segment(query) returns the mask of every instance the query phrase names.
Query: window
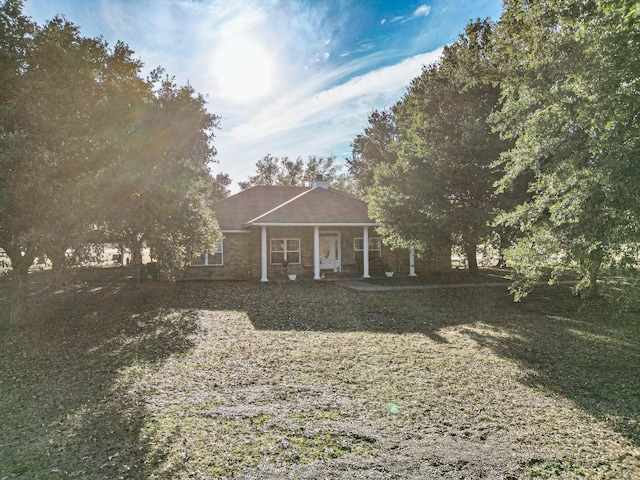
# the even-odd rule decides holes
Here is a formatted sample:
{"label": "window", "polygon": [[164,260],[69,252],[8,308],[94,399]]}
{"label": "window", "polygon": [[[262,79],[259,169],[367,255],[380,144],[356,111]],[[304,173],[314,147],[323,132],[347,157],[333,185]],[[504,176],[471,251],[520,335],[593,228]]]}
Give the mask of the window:
{"label": "window", "polygon": [[[369,255],[376,254],[379,256],[381,255],[381,243],[380,238],[369,238],[368,244]],[[354,238],[354,252],[358,253],[364,251],[364,238]]]}
{"label": "window", "polygon": [[270,246],[270,264],[282,264],[285,258],[288,264],[300,264],[300,239],[279,239],[271,239]]}
{"label": "window", "polygon": [[223,266],[223,243],[221,240],[219,243],[215,244],[213,248],[209,249],[206,253],[200,256],[193,258],[190,263],[191,266]]}

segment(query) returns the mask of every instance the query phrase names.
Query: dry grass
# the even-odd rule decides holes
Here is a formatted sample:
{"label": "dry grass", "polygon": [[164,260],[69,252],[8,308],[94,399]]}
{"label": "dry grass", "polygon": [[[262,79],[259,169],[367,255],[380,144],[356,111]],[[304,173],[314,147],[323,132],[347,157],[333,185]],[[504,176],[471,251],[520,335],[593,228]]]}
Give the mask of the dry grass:
{"label": "dry grass", "polygon": [[[514,304],[504,289],[496,288],[355,292],[329,282],[144,284],[138,287],[122,281],[110,283],[92,282],[59,290],[41,286],[34,288],[32,317],[23,329],[11,330],[0,321],[0,478],[245,478],[369,478],[640,478],[640,376],[640,324],[637,311],[614,315],[606,305],[581,306],[567,289],[540,289],[522,304]],[[6,300],[1,300],[0,314],[6,317]]]}

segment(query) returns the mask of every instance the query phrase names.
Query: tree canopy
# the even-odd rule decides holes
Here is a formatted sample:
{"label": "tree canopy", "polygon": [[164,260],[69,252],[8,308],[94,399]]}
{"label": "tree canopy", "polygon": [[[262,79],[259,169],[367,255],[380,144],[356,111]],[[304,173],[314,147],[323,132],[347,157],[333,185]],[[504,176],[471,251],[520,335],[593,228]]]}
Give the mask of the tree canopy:
{"label": "tree canopy", "polygon": [[438,234],[468,248],[471,259],[473,244],[488,240],[487,234],[498,235],[508,264],[514,268],[516,298],[522,298],[540,278],[555,277],[567,270],[577,271],[581,278],[576,291],[594,294],[601,267],[638,267],[640,218],[640,107],[640,62],[640,10],[636,1],[585,1],[555,0],[539,3],[524,0],[507,0],[499,22],[471,21],[457,42],[445,48],[441,60],[424,68],[422,74],[412,81],[404,98],[388,111],[371,113],[365,132],[354,139],[349,167],[355,183],[369,198],[373,216],[382,224],[381,230],[390,243],[433,243]]}
{"label": "tree canopy", "polygon": [[477,21],[469,24],[457,42],[445,48],[441,60],[435,64],[424,67],[421,75],[412,81],[405,96],[388,112],[374,112],[369,116],[370,125],[353,142],[353,157],[349,164],[351,173],[360,178],[355,182],[365,189],[372,215],[381,223],[380,230],[389,243],[401,246],[412,243],[426,249],[443,240],[459,245],[465,250],[471,273],[477,273],[476,246],[489,234],[489,224],[498,209],[498,200],[493,194],[493,184],[499,177],[499,171],[494,165],[507,145],[492,132],[487,122],[489,115],[501,107],[499,87],[488,76],[487,48],[492,34],[490,21]]}
{"label": "tree canopy", "polygon": [[510,261],[525,280],[516,293],[522,295],[543,275],[556,275],[569,267],[578,271],[589,294],[594,292],[599,270],[603,264],[620,264],[630,259],[628,252],[637,252],[640,214],[640,124],[638,120],[640,97],[639,83],[640,73],[640,11],[635,1],[599,1],[575,2],[556,0],[538,4],[530,1],[506,1],[498,27],[493,56],[502,73],[501,87],[505,107],[492,118],[502,137],[514,141],[514,147],[504,154],[504,177],[500,183],[501,188],[507,187],[524,174],[531,178],[528,187],[532,197],[502,216],[501,223],[518,227],[525,235],[510,249]]}
{"label": "tree canopy", "polygon": [[282,157],[277,157],[267,154],[255,163],[256,173],[244,181],[239,182],[240,189],[245,190],[253,186],[264,185],[278,185],[301,186],[310,185],[315,178],[321,177],[332,186],[337,187],[343,184],[345,179],[339,172],[340,167],[335,162],[335,157],[325,157],[309,156],[306,162],[300,157],[293,160],[286,156]]}
{"label": "tree canopy", "polygon": [[376,111],[369,113],[368,124],[365,128],[363,133],[356,136],[352,144],[352,157],[346,161],[348,170],[357,191],[364,196],[369,188],[373,186],[376,167],[384,164],[393,166],[397,160],[397,153],[395,149],[398,134],[396,124],[396,118],[393,110]]}
{"label": "tree canopy", "polygon": [[[7,0],[0,4],[0,76],[3,85],[0,92],[0,246],[10,257],[14,284],[13,320],[18,321],[24,314],[28,269],[36,256],[47,255],[55,261],[60,259],[68,248],[84,243],[123,240],[135,249],[134,241],[146,240],[164,267],[174,268],[192,252],[206,249],[218,238],[209,197],[225,191],[228,177],[212,177],[208,169],[215,156],[212,139],[219,118],[205,110],[205,100],[189,86],[179,87],[159,69],[145,79],[140,76],[142,64],[122,41],[111,47],[102,39],[82,37],[77,26],[57,16],[41,27],[22,15],[22,3],[17,0]],[[131,234],[125,240],[123,232]]]}
{"label": "tree canopy", "polygon": [[159,70],[152,73],[149,81],[151,98],[140,99],[138,106],[129,103],[133,120],[127,119],[127,130],[118,137],[114,153],[101,176],[99,190],[104,196],[101,202],[103,224],[99,225],[105,235],[112,243],[124,244],[131,248],[134,263],[140,263],[140,250],[144,242],[166,269],[171,265],[178,266],[196,252],[207,247],[197,239],[210,239],[215,223],[209,204],[214,201],[214,179],[209,175],[208,166],[215,152],[210,142],[210,133],[216,123],[216,118],[206,111],[203,97],[196,94],[191,86],[179,87]]}

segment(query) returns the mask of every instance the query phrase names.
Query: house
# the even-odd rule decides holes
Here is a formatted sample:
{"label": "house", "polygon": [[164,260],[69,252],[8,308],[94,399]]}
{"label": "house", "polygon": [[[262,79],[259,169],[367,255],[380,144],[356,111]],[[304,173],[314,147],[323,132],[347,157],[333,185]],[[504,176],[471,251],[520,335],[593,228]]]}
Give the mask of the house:
{"label": "house", "polygon": [[326,274],[367,277],[382,273],[384,264],[401,274],[415,274],[421,270],[450,268],[450,248],[439,249],[434,258],[426,260],[415,260],[412,267],[409,251],[393,251],[385,247],[376,233],[377,223],[368,217],[367,204],[356,197],[328,187],[327,182],[317,178],[310,187],[282,186],[255,186],[217,202],[214,208],[223,239],[221,243],[205,254],[193,260],[185,273],[186,278],[248,279],[257,278],[264,282],[274,277],[282,277],[285,271],[321,280]]}

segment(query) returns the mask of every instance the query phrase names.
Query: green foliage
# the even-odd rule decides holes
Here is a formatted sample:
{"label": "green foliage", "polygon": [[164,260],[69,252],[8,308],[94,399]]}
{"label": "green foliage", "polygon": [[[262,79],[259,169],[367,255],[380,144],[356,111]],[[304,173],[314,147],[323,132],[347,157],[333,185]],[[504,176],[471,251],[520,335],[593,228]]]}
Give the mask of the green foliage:
{"label": "green foliage", "polygon": [[471,22],[456,43],[445,48],[441,61],[427,67],[411,82],[406,96],[389,111],[371,113],[365,132],[355,138],[349,167],[358,188],[367,194],[373,216],[383,224],[381,231],[389,243],[396,245],[434,243],[434,237],[448,238],[474,259],[476,243],[490,241],[501,250],[500,261],[514,268],[516,298],[522,298],[540,279],[552,279],[572,268],[580,274],[576,292],[591,298],[596,292],[601,269],[637,268],[640,230],[640,124],[637,111],[640,104],[640,31],[637,27],[640,14],[637,2],[555,0],[539,3],[522,0],[506,0],[500,21],[494,26],[486,21]]}
{"label": "green foliage", "polygon": [[[550,284],[554,284],[556,280],[565,270],[569,270],[571,263],[564,250],[560,246],[548,230],[536,230],[535,234],[522,238],[517,239],[507,251],[507,260],[509,264],[514,266],[513,283],[510,287],[510,291],[514,294],[514,299],[518,301],[525,297],[535,286],[539,279],[547,279]],[[558,266],[562,266],[563,271],[558,271]]]}
{"label": "green foliage", "polygon": [[211,195],[213,200],[216,201],[223,199],[230,195],[230,187],[232,180],[229,174],[223,173],[217,173],[213,178],[213,182]]}
{"label": "green foliage", "polygon": [[132,249],[134,263],[140,263],[139,251],[144,241],[150,248],[154,256],[167,272],[177,269],[196,253],[206,250],[217,237],[215,221],[210,206],[215,197],[225,193],[218,188],[230,179],[226,176],[218,176],[216,180],[209,175],[208,168],[214,154],[210,136],[217,123],[217,117],[206,112],[204,99],[189,86],[179,87],[161,70],[155,70],[147,86],[149,94],[130,105],[126,128],[118,137],[117,156],[112,157],[105,169],[99,189],[103,196],[100,206],[103,212],[101,228],[110,241],[127,245]]}
{"label": "green foliage", "polygon": [[[140,77],[142,64],[124,43],[118,42],[111,49],[102,38],[84,38],[73,24],[58,16],[40,27],[22,15],[22,4],[18,0],[0,3],[0,144],[0,246],[10,256],[16,285],[25,286],[25,275],[34,258],[46,254],[57,265],[64,264],[64,253],[68,248],[109,241],[128,244],[135,253],[145,240],[165,266],[173,268],[184,261],[192,251],[200,251],[217,239],[216,229],[209,203],[227,192],[228,176],[212,178],[208,169],[215,154],[212,141],[218,118],[206,111],[204,98],[189,86],[179,87],[158,68],[147,80]],[[15,298],[26,299],[24,292]]]}
{"label": "green foliage", "polygon": [[278,158],[268,154],[256,162],[256,174],[250,177],[244,182],[239,182],[240,189],[245,190],[253,186],[266,185],[303,186],[310,185],[312,181],[318,177],[322,177],[331,186],[339,186],[345,183],[344,178],[339,173],[339,165],[335,165],[335,157],[324,157],[309,156],[306,162],[300,157],[293,160],[286,156]]}
{"label": "green foliage", "polygon": [[353,178],[357,191],[362,195],[366,194],[367,189],[373,186],[375,171],[379,165],[394,165],[398,159],[394,148],[397,137],[395,114],[390,110],[388,111],[372,111],[368,118],[368,125],[362,134],[357,135],[352,144],[352,157],[347,162],[349,173]]}
{"label": "green foliage", "polygon": [[489,224],[500,205],[500,200],[494,195],[493,186],[501,174],[495,163],[508,144],[500,140],[487,123],[490,114],[500,108],[499,89],[492,77],[493,69],[486,57],[491,35],[491,22],[478,20],[469,24],[457,42],[445,48],[442,59],[437,63],[423,68],[422,74],[413,80],[404,98],[389,112],[373,112],[369,118],[369,126],[354,141],[350,170],[367,194],[373,216],[382,224],[381,231],[387,241],[396,246],[406,246],[409,242],[424,247],[447,240],[464,247],[472,270],[476,270],[475,247],[490,234]]}
{"label": "green foliage", "polygon": [[[601,264],[622,261],[621,249],[632,247],[637,251],[640,214],[640,151],[638,114],[640,65],[640,33],[637,28],[638,12],[634,2],[572,2],[557,0],[540,4],[521,1],[508,1],[498,26],[493,55],[502,73],[503,109],[494,114],[493,121],[503,137],[514,141],[514,147],[504,155],[505,173],[499,185],[505,188],[526,174],[530,179],[528,188],[532,198],[501,218],[501,224],[519,228],[527,238],[515,246],[510,259],[519,271],[532,277],[540,272],[539,262],[549,247],[545,265],[554,270],[565,269],[567,260],[577,268],[587,295],[594,293]],[[537,245],[530,255],[522,255],[524,244]],[[540,244],[535,240],[542,237],[550,240]]]}

